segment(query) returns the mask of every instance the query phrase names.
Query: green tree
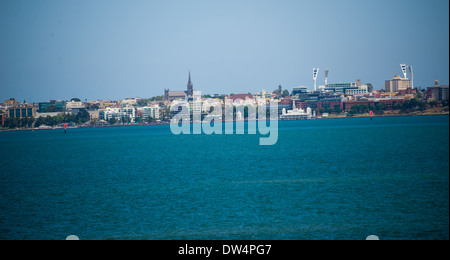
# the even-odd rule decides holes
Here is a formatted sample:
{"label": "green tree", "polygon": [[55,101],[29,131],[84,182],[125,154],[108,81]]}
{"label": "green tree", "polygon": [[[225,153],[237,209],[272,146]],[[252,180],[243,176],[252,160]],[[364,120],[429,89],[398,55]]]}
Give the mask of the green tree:
{"label": "green tree", "polygon": [[115,125],[117,123],[117,119],[113,117],[114,118],[110,118],[109,121],[109,122],[111,125]]}
{"label": "green tree", "polygon": [[340,107],[336,106],[334,109],[334,112],[338,114],[342,113],[342,109]]}
{"label": "green tree", "polygon": [[385,104],[381,103],[377,103],[379,104],[376,104],[375,109],[375,111],[381,111],[385,110]]}
{"label": "green tree", "polygon": [[90,116],[86,109],[81,109],[78,113],[76,117],[76,119],[75,119],[78,124],[83,124],[89,121],[90,120]]}
{"label": "green tree", "polygon": [[17,118],[6,118],[5,121],[5,127],[7,128],[14,129],[18,127],[19,127]]}
{"label": "green tree", "polygon": [[435,100],[432,101],[428,103],[431,107],[436,107],[438,104],[439,103]]}
{"label": "green tree", "polygon": [[403,104],[401,103],[395,103],[395,105],[394,103],[392,107],[393,109],[394,110],[398,110],[402,108],[403,106]]}
{"label": "green tree", "polygon": [[282,92],[282,87],[280,84],[277,89],[273,91],[273,94],[277,95],[278,97],[281,96]]}

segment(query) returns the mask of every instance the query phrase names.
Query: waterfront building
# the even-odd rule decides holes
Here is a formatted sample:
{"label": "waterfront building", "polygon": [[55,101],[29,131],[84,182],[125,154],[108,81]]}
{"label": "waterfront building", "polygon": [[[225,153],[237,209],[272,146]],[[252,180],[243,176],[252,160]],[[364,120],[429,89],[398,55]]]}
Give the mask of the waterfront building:
{"label": "waterfront building", "polygon": [[7,114],[9,117],[10,118],[21,118],[32,117],[36,117],[36,110],[34,106],[26,104],[19,104],[17,105],[13,105],[12,107],[8,108]]}
{"label": "waterfront building", "polygon": [[340,99],[342,98],[330,98],[328,99],[324,99],[319,102],[317,102],[317,110],[319,111],[323,109],[333,110],[335,111],[339,110],[343,111],[344,109],[344,102]]}
{"label": "waterfront building", "polygon": [[350,111],[352,107],[353,106],[357,105],[362,106],[366,106],[367,108],[368,109],[375,106],[375,101],[373,100],[368,100],[358,101],[348,100],[343,102],[344,111]]}
{"label": "waterfront building", "polygon": [[385,108],[385,109],[392,110],[394,105],[397,104],[403,104],[405,100],[406,99],[400,98],[384,98],[382,99],[378,99],[375,101],[375,105],[378,104],[383,104]]}
{"label": "waterfront building", "polygon": [[184,111],[189,111],[189,115],[190,113],[190,105],[188,101],[184,100],[173,100],[170,105],[172,117],[177,114],[181,113],[183,110],[184,107]]}
{"label": "waterfront building", "polygon": [[282,109],[282,113],[280,116],[280,120],[302,120],[314,118],[313,117],[312,111],[309,107],[305,110],[297,108],[295,104],[295,101],[293,101],[293,109],[291,110],[287,110],[284,108]]}
{"label": "waterfront building", "polygon": [[201,91],[193,91],[193,98],[190,102],[189,100],[190,110],[191,111],[195,114],[201,114],[202,112],[202,104]]}
{"label": "waterfront building", "polygon": [[149,106],[138,108],[138,111],[143,114],[141,115],[145,118],[146,118],[150,117],[154,119],[158,119],[160,118],[159,111],[159,106],[157,105],[151,105],[153,106]]}
{"label": "waterfront building", "polygon": [[[296,104],[297,108],[305,110],[312,105],[311,102],[305,102],[297,101]],[[317,104],[316,106],[317,109]],[[318,103],[314,103],[316,104]],[[291,109],[290,107],[289,109]]]}
{"label": "waterfront building", "polygon": [[136,111],[134,107],[130,107],[124,106],[125,107],[118,108],[108,107],[104,109],[100,109],[99,112],[99,118],[107,121],[113,118],[120,120],[121,120],[125,119],[131,121],[129,122],[134,122],[134,119],[136,115]]}
{"label": "waterfront building", "polygon": [[386,80],[385,83],[385,91],[391,93],[396,93],[401,90],[405,90],[411,87],[411,83],[409,79],[407,78],[403,78],[398,75],[397,75],[391,80]]}
{"label": "waterfront building", "polygon": [[278,103],[277,105],[265,105],[264,104],[263,109],[265,108],[266,112],[266,115],[270,113],[270,111],[271,107],[276,107],[278,115],[279,116],[281,116],[283,113],[283,111],[291,111],[292,105],[286,104],[282,104]]}

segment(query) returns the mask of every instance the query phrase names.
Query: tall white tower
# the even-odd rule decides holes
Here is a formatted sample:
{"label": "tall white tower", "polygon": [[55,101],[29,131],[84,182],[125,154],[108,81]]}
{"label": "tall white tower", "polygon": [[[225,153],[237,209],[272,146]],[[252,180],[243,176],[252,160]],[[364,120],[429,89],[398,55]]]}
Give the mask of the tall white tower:
{"label": "tall white tower", "polygon": [[407,66],[411,79],[411,89],[414,89],[413,80],[413,70],[412,66]]}
{"label": "tall white tower", "polygon": [[316,82],[319,70],[319,68],[313,68],[313,73],[314,87],[314,91],[316,91]]}
{"label": "tall white tower", "polygon": [[400,64],[404,78],[407,78],[407,69],[406,66],[407,68],[406,64]]}
{"label": "tall white tower", "polygon": [[325,69],[324,71],[325,77],[325,86],[329,85],[328,84],[328,80],[327,82],[328,79],[329,69]]}

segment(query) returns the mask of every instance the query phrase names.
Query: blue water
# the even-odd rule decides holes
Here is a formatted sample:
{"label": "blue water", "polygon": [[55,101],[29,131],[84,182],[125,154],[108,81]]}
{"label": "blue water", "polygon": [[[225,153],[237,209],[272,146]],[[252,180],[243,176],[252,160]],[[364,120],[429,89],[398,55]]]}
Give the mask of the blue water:
{"label": "blue water", "polygon": [[279,122],[279,137],[276,146],[259,146],[259,135],[172,135],[169,126],[134,126],[113,128],[69,129],[66,136],[63,130],[0,132],[0,146],[2,150],[0,173],[0,239],[63,239],[73,234],[83,239],[364,239],[369,235],[376,235],[383,239],[449,239],[449,116],[444,116],[412,117],[361,118]]}

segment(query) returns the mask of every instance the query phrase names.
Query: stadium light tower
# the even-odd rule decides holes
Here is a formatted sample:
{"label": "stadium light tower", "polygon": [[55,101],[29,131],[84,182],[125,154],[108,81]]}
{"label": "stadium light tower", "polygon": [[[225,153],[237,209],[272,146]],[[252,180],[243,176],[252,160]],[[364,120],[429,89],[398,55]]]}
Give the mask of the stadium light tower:
{"label": "stadium light tower", "polygon": [[313,68],[313,73],[314,87],[314,91],[316,91],[316,82],[319,70],[319,68]]}
{"label": "stadium light tower", "polygon": [[407,70],[406,66],[407,68],[406,64],[400,64],[402,71],[404,77],[402,78],[407,78]]}
{"label": "stadium light tower", "polygon": [[411,89],[414,89],[413,80],[413,70],[412,66],[407,66],[411,79]]}
{"label": "stadium light tower", "polygon": [[325,77],[325,86],[329,85],[328,84],[328,80],[327,82],[328,79],[329,69],[325,69],[324,71]]}

